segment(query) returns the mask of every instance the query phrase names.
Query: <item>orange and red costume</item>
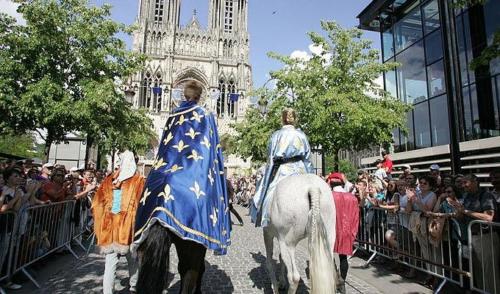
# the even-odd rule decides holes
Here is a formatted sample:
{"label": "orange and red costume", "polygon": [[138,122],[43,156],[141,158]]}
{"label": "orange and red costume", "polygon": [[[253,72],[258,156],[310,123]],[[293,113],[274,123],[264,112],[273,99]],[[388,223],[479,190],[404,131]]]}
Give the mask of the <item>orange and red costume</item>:
{"label": "orange and red costume", "polygon": [[113,181],[117,175],[116,173],[107,177],[103,182],[97,191],[92,201],[92,209],[94,220],[94,229],[97,239],[97,243],[101,253],[107,254],[115,252],[121,254],[126,254],[129,250],[129,246],[133,241],[136,211],[143,191],[145,179],[137,173],[121,183],[122,196],[121,201],[121,208],[119,213],[115,214],[111,212],[113,197]]}

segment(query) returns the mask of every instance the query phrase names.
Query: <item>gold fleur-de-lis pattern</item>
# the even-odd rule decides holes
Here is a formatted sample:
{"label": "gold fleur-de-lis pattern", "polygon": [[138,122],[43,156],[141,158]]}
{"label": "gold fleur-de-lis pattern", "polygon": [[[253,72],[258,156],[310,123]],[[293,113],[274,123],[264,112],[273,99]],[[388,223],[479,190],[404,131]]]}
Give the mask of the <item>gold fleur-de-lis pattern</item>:
{"label": "gold fleur-de-lis pattern", "polygon": [[167,172],[174,173],[178,171],[183,169],[183,167],[176,164],[175,164],[169,169],[165,171]]}
{"label": "gold fleur-de-lis pattern", "polygon": [[212,223],[213,227],[215,227],[217,223],[218,219],[218,215],[217,215],[219,211],[218,209],[214,208],[212,214],[210,216],[211,221],[212,219]]}
{"label": "gold fleur-de-lis pattern", "polygon": [[205,116],[203,115],[202,115],[195,111],[192,112],[192,118],[191,116],[190,120],[194,120],[198,122],[199,124],[201,121],[201,119]]}
{"label": "gold fleur-de-lis pattern", "polygon": [[208,178],[210,182],[211,186],[213,186],[214,182],[213,173],[212,175],[212,170],[210,169],[209,171]]}
{"label": "gold fleur-de-lis pattern", "polygon": [[192,187],[188,188],[193,192],[194,192],[198,200],[201,196],[205,196],[206,195],[204,191],[202,191],[197,181],[195,181]]}
{"label": "gold fleur-de-lis pattern", "polygon": [[191,155],[190,155],[186,158],[194,160],[197,162],[198,160],[202,160],[204,158],[200,155],[199,155],[197,151],[193,149]]}
{"label": "gold fleur-de-lis pattern", "polygon": [[211,145],[210,141],[205,135],[204,138],[202,142],[201,141],[201,145],[205,146],[208,149],[210,149]]}
{"label": "gold fleur-de-lis pattern", "polygon": [[144,191],[143,196],[140,201],[141,204],[144,205],[145,205],[145,204],[147,200],[147,199],[151,193],[146,187],[146,190]]}
{"label": "gold fleur-de-lis pattern", "polygon": [[184,116],[185,115],[180,115],[179,119],[176,123],[176,125],[182,126],[187,120],[186,119]]}
{"label": "gold fleur-de-lis pattern", "polygon": [[166,165],[168,164],[165,162],[164,162],[163,158],[157,158],[155,162],[154,161],[153,166],[154,170],[157,170]]}
{"label": "gold fleur-de-lis pattern", "polygon": [[193,128],[190,128],[189,132],[185,133],[185,135],[190,137],[193,141],[196,137],[196,136],[200,135],[200,132],[195,132]]}
{"label": "gold fleur-de-lis pattern", "polygon": [[158,196],[159,197],[163,197],[165,202],[172,200],[172,201],[176,199],[174,197],[171,193],[171,188],[169,184],[165,185],[163,192],[159,193]]}
{"label": "gold fleur-de-lis pattern", "polygon": [[169,132],[167,136],[163,141],[163,144],[166,145],[173,139],[173,136],[171,132]]}
{"label": "gold fleur-de-lis pattern", "polygon": [[179,151],[177,152],[180,153],[185,149],[190,147],[186,144],[182,141],[184,140],[180,140],[177,145],[171,146]]}

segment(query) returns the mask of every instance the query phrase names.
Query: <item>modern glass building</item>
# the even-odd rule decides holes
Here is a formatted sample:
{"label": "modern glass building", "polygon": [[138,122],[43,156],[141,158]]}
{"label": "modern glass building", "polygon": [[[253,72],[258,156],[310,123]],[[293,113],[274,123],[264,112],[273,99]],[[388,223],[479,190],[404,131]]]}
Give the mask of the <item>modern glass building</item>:
{"label": "modern glass building", "polygon": [[[414,109],[407,114],[407,133],[394,129],[393,137],[394,151],[393,159],[400,164],[412,164],[422,171],[427,171],[430,162],[437,162],[446,169],[462,169],[462,172],[486,173],[488,168],[500,166],[500,59],[496,58],[490,62],[472,70],[470,66],[471,61],[480,56],[484,49],[493,42],[494,33],[500,30],[500,0],[487,0],[485,4],[460,9],[450,0],[373,0],[358,16],[362,29],[380,32],[383,62],[400,62],[399,68],[384,75],[384,87],[395,97],[413,105]],[[361,163],[368,164],[375,158],[364,158]]]}

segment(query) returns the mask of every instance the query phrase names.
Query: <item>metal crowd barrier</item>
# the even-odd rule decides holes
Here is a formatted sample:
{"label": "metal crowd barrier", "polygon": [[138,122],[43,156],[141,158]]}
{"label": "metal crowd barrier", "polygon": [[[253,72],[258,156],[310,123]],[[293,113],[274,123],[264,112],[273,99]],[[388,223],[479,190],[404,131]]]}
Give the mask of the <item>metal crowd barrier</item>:
{"label": "metal crowd barrier", "polygon": [[18,213],[19,224],[16,236],[16,247],[12,262],[12,269],[11,274],[21,271],[25,275],[40,289],[40,286],[27,270],[28,266],[45,257],[61,249],[66,248],[74,257],[78,259],[78,257],[72,249],[70,244],[73,238],[72,231],[72,224],[71,220],[74,209],[75,201],[65,201],[46,205],[28,207]]}
{"label": "metal crowd barrier", "polygon": [[91,210],[90,205],[86,205],[90,203],[90,199],[84,198],[75,202],[75,208],[73,213],[72,222],[72,238],[75,243],[82,248],[82,250],[86,251],[89,249],[84,246],[82,242],[83,236],[86,232],[92,234],[92,221]]}
{"label": "metal crowd barrier", "polygon": [[[0,282],[10,278],[11,274],[11,270],[12,260],[15,241],[15,232],[17,231],[18,221],[17,214],[13,212],[2,212],[0,215],[0,278]],[[1,287],[0,288],[0,293],[5,293]]]}
{"label": "metal crowd barrier", "polygon": [[[470,265],[466,260],[470,246],[466,248],[467,241],[463,237],[467,234],[463,234],[459,223],[453,219],[447,217],[443,224],[442,233],[430,235],[428,227],[428,223],[432,217],[428,217],[419,212],[407,213],[401,212],[395,213],[377,207],[360,209],[360,226],[356,240],[358,244],[356,250],[365,250],[372,254],[366,263],[366,267],[377,256],[381,256],[442,279],[443,280],[435,292],[439,292],[447,281],[464,287],[464,279],[472,276],[470,271],[463,265]],[[390,239],[391,231],[394,232],[394,239]]]}
{"label": "metal crowd barrier", "polygon": [[471,289],[481,293],[500,293],[500,223],[493,223],[476,220],[470,222],[468,228],[468,244],[471,249],[469,263],[469,268],[471,271]]}

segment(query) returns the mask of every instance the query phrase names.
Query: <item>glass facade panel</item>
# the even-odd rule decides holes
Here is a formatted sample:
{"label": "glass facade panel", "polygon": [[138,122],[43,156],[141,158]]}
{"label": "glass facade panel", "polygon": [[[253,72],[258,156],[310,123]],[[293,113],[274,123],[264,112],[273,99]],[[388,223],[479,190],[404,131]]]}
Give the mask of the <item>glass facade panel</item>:
{"label": "glass facade panel", "polygon": [[492,44],[493,38],[494,33],[499,30],[500,26],[500,0],[488,0],[484,5],[484,9],[485,25],[486,33],[489,45]]}
{"label": "glass facade panel", "polygon": [[417,103],[426,99],[427,99],[427,86],[425,66],[423,42],[420,41],[401,53],[396,57],[396,61],[401,63],[401,66],[397,68],[397,76],[399,97],[402,101],[406,101],[408,103]]}
{"label": "glass facade panel", "polygon": [[426,34],[440,27],[440,20],[438,4],[436,0],[434,0],[429,3],[423,7],[424,19],[424,33]]}
{"label": "glass facade panel", "polygon": [[441,60],[427,67],[428,82],[429,90],[429,97],[433,97],[442,94],[446,92],[445,77],[444,69],[443,60]]}
{"label": "glass facade panel", "polygon": [[466,50],[465,36],[464,32],[463,19],[462,15],[456,17],[457,44],[459,56],[459,61],[461,81],[462,86],[467,85],[468,83],[468,64]]}
{"label": "glass facade panel", "polygon": [[473,137],[474,139],[481,138],[481,131],[479,117],[478,100],[477,96],[478,97],[476,89],[476,84],[472,84],[469,89],[470,89],[471,106],[472,112],[472,121]]}
{"label": "glass facade panel", "polygon": [[[382,13],[386,20],[383,24],[384,30],[381,34],[384,61],[396,61],[402,65],[395,70],[384,74],[384,84],[387,92],[405,102],[414,105],[414,109],[407,114],[407,134],[401,130],[393,130],[394,147],[398,152],[449,144],[450,140],[450,132],[448,112],[448,98],[452,93],[447,93],[446,72],[444,56],[447,49],[443,42],[443,35],[439,10],[439,0],[400,0],[405,4],[397,9],[394,3],[392,7],[392,14],[387,10]],[[456,38],[458,54],[458,65],[460,70],[461,86],[463,92],[460,119],[464,124],[457,127],[463,131],[465,140],[470,140],[500,135],[500,58],[490,61],[489,72],[480,69],[475,72],[470,69],[470,64],[475,56],[479,55],[486,42],[490,45],[494,34],[500,27],[500,0],[487,0],[484,6],[477,6],[473,8],[455,9]],[[395,21],[391,28],[391,19]]]}
{"label": "glass facade panel", "polygon": [[382,37],[383,45],[382,43],[383,49],[383,57],[384,61],[385,61],[391,57],[394,56],[394,40],[393,35],[392,28],[389,29],[382,33]]}
{"label": "glass facade panel", "polygon": [[409,111],[406,116],[407,125],[406,123],[407,132],[405,136],[402,131],[401,134],[401,148],[400,146],[401,151],[405,151],[414,150],[415,148],[414,140],[413,119],[413,111]]}
{"label": "glass facade panel", "polygon": [[417,7],[406,16],[398,22],[396,24],[394,28],[394,35],[395,41],[396,51],[399,52],[408,47],[412,44],[418,41],[422,36],[422,25],[420,9],[421,8]]}
{"label": "glass facade panel", "polygon": [[399,128],[398,128],[393,131],[393,140],[394,150],[399,153],[401,145],[400,142],[400,132]]}
{"label": "glass facade panel", "polygon": [[495,116],[496,128],[498,130],[500,130],[500,76],[495,76],[497,77],[492,78],[492,90],[494,97]]}
{"label": "glass facade panel", "polygon": [[467,86],[465,87],[464,87],[462,92],[463,98],[463,112],[464,118],[463,116],[465,127],[464,133],[466,141],[467,140],[469,140],[473,139],[472,117],[471,105],[470,100],[470,94],[469,87]]}
{"label": "glass facade panel", "polygon": [[437,97],[430,100],[431,127],[432,133],[432,145],[435,146],[449,144],[450,140],[449,126],[448,115],[448,104],[446,94],[441,96]]}
{"label": "glass facade panel", "polygon": [[396,77],[396,73],[394,70],[390,70],[392,71],[389,71],[384,74],[385,80],[385,90],[389,92],[393,97],[397,98],[397,92]]}
{"label": "glass facade panel", "polygon": [[[485,27],[488,45],[492,45],[494,34],[500,30],[500,0],[488,0],[484,5]],[[491,75],[495,75],[500,73],[500,58],[496,58],[490,62],[490,71]]]}
{"label": "glass facade panel", "polygon": [[443,49],[441,35],[441,30],[437,30],[429,35],[425,38],[425,48],[427,63],[428,64],[434,63],[434,62],[443,57]]}
{"label": "glass facade panel", "polygon": [[429,116],[429,111],[428,102],[426,101],[419,104],[415,105],[414,111],[414,117],[415,139],[415,148],[418,149],[422,148],[431,147],[430,125]]}

